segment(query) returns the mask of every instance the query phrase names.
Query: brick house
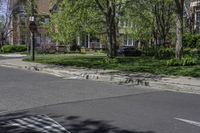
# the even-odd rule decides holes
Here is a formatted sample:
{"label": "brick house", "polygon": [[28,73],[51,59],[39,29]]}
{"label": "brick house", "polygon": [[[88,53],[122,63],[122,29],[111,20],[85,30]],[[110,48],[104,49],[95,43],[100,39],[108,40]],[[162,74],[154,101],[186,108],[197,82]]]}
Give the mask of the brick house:
{"label": "brick house", "polygon": [[[23,45],[28,44],[30,44],[30,32],[28,27],[29,25],[29,16],[26,12],[25,5],[23,1],[24,0],[9,0],[10,11],[12,12],[10,28],[12,31],[9,37],[9,43],[14,45],[19,44]],[[44,25],[49,23],[49,8],[50,0],[34,0],[35,3],[37,8],[36,9],[36,15],[35,19],[38,29],[35,36],[36,46],[39,46],[51,43],[51,39],[49,38],[47,34],[47,30],[44,27]]]}
{"label": "brick house", "polygon": [[[77,45],[82,46],[89,49],[105,49],[107,47],[106,44],[105,40],[103,41],[99,38],[102,38],[106,36],[104,35],[100,35],[96,37],[88,33],[81,33],[81,35],[79,36],[77,36],[76,43]],[[120,20],[119,25],[119,35],[117,35],[119,39],[119,47],[127,46],[131,46],[131,47],[135,46],[135,47],[137,46],[136,42],[131,36],[126,33],[124,29],[128,28],[130,25],[124,20]],[[64,0],[55,0],[50,9],[51,13],[56,13],[59,9],[59,3],[60,3]]]}
{"label": "brick house", "polygon": [[189,14],[190,20],[190,29],[192,32],[193,33],[200,33],[200,0],[190,0],[190,6],[188,16]]}

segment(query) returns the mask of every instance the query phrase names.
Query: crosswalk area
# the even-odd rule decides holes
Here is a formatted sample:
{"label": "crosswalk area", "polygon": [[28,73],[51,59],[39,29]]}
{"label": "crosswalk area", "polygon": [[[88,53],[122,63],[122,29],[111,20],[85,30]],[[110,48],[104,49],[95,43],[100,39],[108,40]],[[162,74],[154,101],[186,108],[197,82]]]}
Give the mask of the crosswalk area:
{"label": "crosswalk area", "polygon": [[45,115],[37,115],[35,116],[29,116],[17,119],[13,119],[6,121],[4,121],[0,122],[0,133],[71,133],[68,131],[62,126],[57,122],[49,117]]}

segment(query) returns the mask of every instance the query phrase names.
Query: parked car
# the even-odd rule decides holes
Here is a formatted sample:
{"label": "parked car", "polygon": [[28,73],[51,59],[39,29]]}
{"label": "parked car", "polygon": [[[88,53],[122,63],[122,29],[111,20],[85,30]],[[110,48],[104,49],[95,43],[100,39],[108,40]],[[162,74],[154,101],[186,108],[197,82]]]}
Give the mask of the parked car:
{"label": "parked car", "polygon": [[131,47],[121,47],[123,48],[119,48],[117,52],[119,54],[117,55],[126,56],[141,56],[142,54],[143,53],[139,50],[135,48]]}

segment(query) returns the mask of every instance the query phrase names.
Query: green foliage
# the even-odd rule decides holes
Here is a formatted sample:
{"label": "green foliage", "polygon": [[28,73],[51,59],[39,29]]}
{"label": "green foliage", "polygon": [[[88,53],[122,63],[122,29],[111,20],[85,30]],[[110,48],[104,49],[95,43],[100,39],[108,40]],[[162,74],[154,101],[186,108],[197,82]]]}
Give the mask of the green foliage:
{"label": "green foliage", "polygon": [[12,53],[19,52],[23,52],[27,50],[27,47],[24,45],[5,45],[1,48],[1,52],[4,53]]}
{"label": "green foliage", "polygon": [[79,51],[80,53],[81,47],[75,44],[72,44],[70,47],[70,51]]}
{"label": "green foliage", "polygon": [[48,27],[50,36],[54,39],[53,40],[61,44],[69,44],[75,40],[77,36],[84,32],[94,34],[105,31],[104,25],[103,27],[104,22],[102,14],[97,9],[94,1],[92,0],[86,0],[88,1],[80,0],[74,1],[68,0],[64,0],[66,1],[62,1],[57,12],[53,13],[51,16],[51,21]]}
{"label": "green foliage", "polygon": [[194,34],[186,33],[185,35],[184,33],[183,39],[183,43],[184,47],[189,48],[197,48],[197,46],[200,47],[200,36],[196,34]]}
{"label": "green foliage", "polygon": [[167,59],[172,58],[175,56],[175,51],[174,53],[175,50],[171,48],[161,48],[163,49],[159,49],[157,54],[156,57],[159,58]]}
{"label": "green foliage", "polygon": [[103,63],[108,64],[114,64],[118,63],[118,59],[116,58],[104,58],[103,61]]}
{"label": "green foliage", "polygon": [[125,9],[126,13],[125,17],[129,22],[133,26],[129,26],[125,31],[130,34],[131,33],[133,37],[139,40],[144,40],[148,41],[152,39],[163,39],[168,40],[166,39],[171,39],[175,30],[172,30],[176,27],[174,27],[175,23],[175,18],[174,1],[172,0],[134,0],[129,3],[132,3],[126,6]]}
{"label": "green foliage", "polygon": [[156,74],[176,75],[200,77],[200,62],[194,62],[198,64],[189,66],[185,65],[186,66],[167,66],[166,64],[166,60],[164,59],[159,59],[159,60],[155,58],[143,56],[139,57],[119,57],[112,59],[110,59],[106,58],[106,55],[96,56],[98,55],[76,54],[59,54],[54,55],[53,54],[49,55],[36,55],[36,62],[49,64],[67,66],[73,66],[89,68],[100,69],[111,69],[132,72],[146,72]]}
{"label": "green foliage", "polygon": [[168,60],[167,63],[168,66],[188,66],[197,65],[197,59],[196,58],[188,57],[190,56],[183,58],[182,60],[174,59]]}
{"label": "green foliage", "polygon": [[200,57],[200,49],[198,48],[185,48],[184,51],[184,56],[198,57]]}
{"label": "green foliage", "polygon": [[174,58],[175,54],[175,50],[172,48],[166,48],[152,47],[148,47],[150,48],[145,48],[144,52],[145,56],[150,56],[160,59],[167,59]]}
{"label": "green foliage", "polygon": [[143,50],[144,55],[146,56],[150,56],[151,57],[155,56],[158,50],[158,48],[156,47],[144,47]]}

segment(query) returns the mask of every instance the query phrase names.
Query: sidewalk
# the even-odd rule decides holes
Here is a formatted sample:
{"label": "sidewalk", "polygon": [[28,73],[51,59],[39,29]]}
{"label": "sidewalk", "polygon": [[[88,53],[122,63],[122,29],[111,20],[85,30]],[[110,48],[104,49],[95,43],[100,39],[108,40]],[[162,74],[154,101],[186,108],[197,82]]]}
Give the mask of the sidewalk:
{"label": "sidewalk", "polygon": [[[159,89],[166,90],[182,92],[197,94],[200,94],[200,78],[183,77],[173,76],[154,75],[145,73],[128,73],[122,72],[115,70],[111,70],[89,69],[83,68],[69,67],[65,67],[49,65],[39,64],[40,63],[24,62],[21,58],[17,58],[15,59],[10,59],[0,60],[0,66],[27,70],[44,73],[51,74],[60,77],[64,79],[73,79],[90,80],[115,83],[120,85],[143,86],[148,86],[155,89]],[[17,57],[16,54],[15,57]]]}

